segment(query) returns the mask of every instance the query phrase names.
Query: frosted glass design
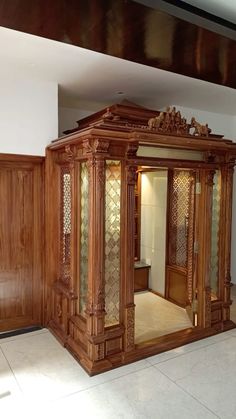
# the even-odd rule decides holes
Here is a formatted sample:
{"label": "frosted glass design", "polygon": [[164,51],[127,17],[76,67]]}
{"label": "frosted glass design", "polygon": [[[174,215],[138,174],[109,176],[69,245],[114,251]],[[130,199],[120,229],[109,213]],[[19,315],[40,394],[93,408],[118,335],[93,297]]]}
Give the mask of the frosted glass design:
{"label": "frosted glass design", "polygon": [[60,233],[60,252],[61,278],[64,283],[69,283],[71,274],[71,179],[70,168],[64,165],[61,169],[61,200]]}
{"label": "frosted glass design", "polygon": [[106,163],[105,177],[106,181],[105,186],[105,307],[106,311],[105,324],[107,326],[113,325],[119,323],[119,310],[120,288],[120,207],[121,185],[121,165],[119,161],[115,161],[107,160]]}
{"label": "frosted glass design", "polygon": [[80,192],[80,281],[79,304],[79,311],[83,316],[85,311],[87,296],[88,274],[88,220],[89,208],[88,189],[89,185],[88,174],[88,169],[86,163],[82,163],[81,166]]}
{"label": "frosted glass design", "polygon": [[190,200],[191,175],[189,171],[179,170],[181,171],[174,171],[173,176],[173,180],[171,198],[170,225],[170,248],[169,263],[178,266],[186,268],[187,266],[187,257],[188,235],[189,206]]}
{"label": "frosted glass design", "polygon": [[220,172],[221,171],[217,170],[214,176],[213,194],[212,201],[212,217],[211,240],[211,260],[210,279],[212,294],[212,298],[217,298],[218,292],[218,287],[219,265],[219,234],[220,214],[221,192],[221,177]]}

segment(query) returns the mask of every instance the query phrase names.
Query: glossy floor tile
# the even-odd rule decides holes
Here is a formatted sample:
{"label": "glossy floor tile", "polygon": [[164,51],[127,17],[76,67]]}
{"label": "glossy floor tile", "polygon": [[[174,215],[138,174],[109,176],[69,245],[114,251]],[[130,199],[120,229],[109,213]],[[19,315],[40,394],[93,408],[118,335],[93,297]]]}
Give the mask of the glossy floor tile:
{"label": "glossy floor tile", "polygon": [[214,418],[229,419],[236,418],[236,399],[235,395],[236,381],[236,329],[173,350],[90,378],[73,358],[46,329],[44,330],[6,339],[0,341],[0,411],[1,417],[12,418],[35,418],[64,418],[70,415],[81,419],[94,418],[105,419],[115,418],[191,419],[210,419]]}
{"label": "glossy floor tile", "polygon": [[171,359],[155,365],[156,368],[163,373],[180,387],[199,401],[220,417],[227,419],[236,418],[236,399],[235,395],[236,383],[236,337],[233,335],[226,339],[192,352],[186,353],[176,359]]}

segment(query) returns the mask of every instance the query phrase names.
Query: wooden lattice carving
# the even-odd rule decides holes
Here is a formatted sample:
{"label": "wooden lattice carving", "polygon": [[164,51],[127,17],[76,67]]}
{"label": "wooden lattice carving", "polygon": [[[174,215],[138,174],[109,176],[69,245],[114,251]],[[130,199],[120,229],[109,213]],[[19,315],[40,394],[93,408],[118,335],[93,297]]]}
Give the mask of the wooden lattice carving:
{"label": "wooden lattice carving", "polygon": [[190,191],[191,189],[191,172],[182,170],[177,170],[173,173],[172,196],[171,200],[170,221],[170,249],[169,262],[170,264],[186,268],[187,266],[187,248],[188,244],[189,224]]}
{"label": "wooden lattice carving", "polygon": [[60,202],[60,277],[62,281],[66,284],[70,283],[71,271],[71,176],[70,167],[66,165],[61,167],[60,180],[60,192],[61,197]]}

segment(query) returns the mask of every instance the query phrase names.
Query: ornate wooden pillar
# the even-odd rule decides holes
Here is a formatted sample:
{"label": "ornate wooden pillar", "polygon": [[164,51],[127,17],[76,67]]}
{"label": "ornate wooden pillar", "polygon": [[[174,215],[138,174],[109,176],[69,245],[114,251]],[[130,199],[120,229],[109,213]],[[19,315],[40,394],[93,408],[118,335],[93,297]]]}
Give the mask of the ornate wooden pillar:
{"label": "ornate wooden pillar", "polygon": [[198,325],[201,327],[206,328],[211,326],[211,293],[210,278],[211,256],[211,236],[212,214],[212,198],[213,186],[214,170],[205,170],[200,170],[201,192],[199,196],[198,221],[198,232],[197,249],[194,250],[198,252],[198,300],[199,304],[198,317]]}
{"label": "ornate wooden pillar", "polygon": [[[122,286],[123,322],[125,327],[124,338],[124,351],[128,352],[134,349],[135,343],[135,315],[134,292],[134,221],[135,199],[135,187],[137,166],[134,165],[127,160],[124,169],[124,176],[123,203],[124,207],[123,218],[124,221],[123,238],[124,247],[123,245],[122,263],[123,265]],[[128,145],[126,155],[127,159],[135,157],[138,147],[137,143]]]}
{"label": "ornate wooden pillar", "polygon": [[233,184],[234,162],[228,164],[222,168],[222,183],[223,187],[222,192],[222,207],[221,236],[223,240],[224,244],[222,251],[223,266],[222,279],[220,276],[220,283],[221,297],[223,300],[223,321],[230,321],[230,312],[231,298],[230,300],[231,278],[230,270],[231,262],[231,239],[232,217],[232,200]]}
{"label": "ornate wooden pillar", "polygon": [[92,369],[92,363],[104,359],[104,319],[105,315],[104,266],[104,211],[105,189],[105,160],[107,153],[109,142],[94,140],[93,144],[90,140],[85,140],[84,145],[87,161],[89,176],[89,241],[88,264],[88,296],[86,308],[88,347],[88,357],[91,362],[88,368]]}

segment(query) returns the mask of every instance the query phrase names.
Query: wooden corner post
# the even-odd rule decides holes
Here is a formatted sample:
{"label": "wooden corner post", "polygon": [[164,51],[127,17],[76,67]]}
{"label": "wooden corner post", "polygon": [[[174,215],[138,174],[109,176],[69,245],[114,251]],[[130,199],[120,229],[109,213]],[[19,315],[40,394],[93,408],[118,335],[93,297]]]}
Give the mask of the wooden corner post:
{"label": "wooden corner post", "polygon": [[211,287],[210,283],[211,251],[211,237],[212,215],[212,201],[214,170],[210,169],[200,169],[201,193],[199,197],[198,220],[199,225],[198,226],[198,299],[199,303],[198,324],[201,328],[207,328],[211,326]]}
{"label": "wooden corner post", "polygon": [[138,143],[127,145],[126,156],[127,159],[125,163],[123,172],[124,188],[124,192],[123,200],[124,210],[123,214],[124,220],[123,237],[123,246],[122,261],[123,267],[122,271],[123,273],[122,277],[123,315],[123,320],[125,328],[124,339],[124,351],[128,352],[134,349],[135,345],[135,315],[134,292],[134,222],[135,200],[135,187],[137,172],[137,166],[128,160],[135,157],[138,147]]}
{"label": "wooden corner post", "polygon": [[85,153],[87,158],[88,171],[89,175],[89,240],[88,263],[88,293],[86,309],[87,324],[88,352],[88,369],[92,371],[96,362],[104,359],[105,354],[104,345],[105,347],[104,330],[105,304],[104,262],[104,224],[105,180],[105,160],[109,142],[101,142],[97,140],[90,141],[86,140],[84,144]]}

